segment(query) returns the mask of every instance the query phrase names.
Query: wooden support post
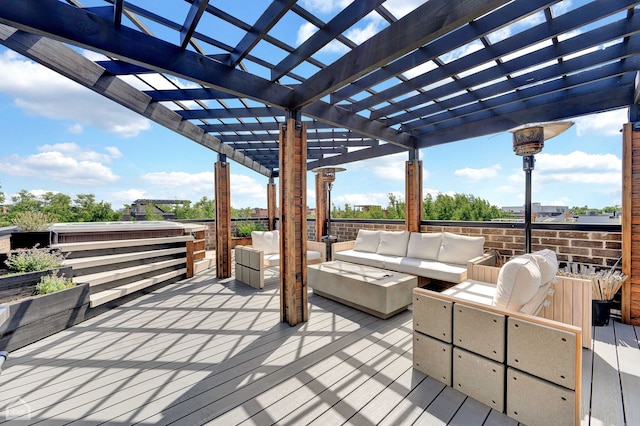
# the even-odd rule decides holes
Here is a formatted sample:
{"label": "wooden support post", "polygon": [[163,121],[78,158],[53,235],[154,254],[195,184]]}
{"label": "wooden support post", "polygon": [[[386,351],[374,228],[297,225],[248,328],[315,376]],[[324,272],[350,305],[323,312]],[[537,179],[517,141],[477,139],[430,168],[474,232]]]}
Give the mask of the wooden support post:
{"label": "wooden support post", "polygon": [[321,241],[321,237],[326,234],[327,208],[327,181],[323,177],[322,173],[317,173],[315,177],[316,203],[316,241]]}
{"label": "wooden support post", "polygon": [[275,220],[277,215],[276,194],[276,184],[271,176],[267,185],[267,206],[268,228],[269,231],[275,230]]}
{"label": "wooden support post", "polygon": [[420,227],[422,208],[422,162],[414,158],[406,162],[406,172],[405,189],[406,193],[405,200],[405,222],[406,230],[410,232],[420,232]]}
{"label": "wooden support post", "polygon": [[306,250],[307,233],[306,228],[306,155],[307,151],[306,126],[298,120],[290,118],[280,127],[280,161],[279,165],[280,191],[280,291],[281,301],[281,320],[292,326],[308,321],[307,291]]}
{"label": "wooden support post", "polygon": [[623,168],[622,197],[622,272],[629,276],[622,289],[622,321],[627,324],[640,325],[640,240],[632,237],[639,231],[638,224],[640,220],[640,180],[636,174],[640,174],[640,131],[633,131],[633,123],[626,123],[623,130],[623,150],[622,154]]}
{"label": "wooden support post", "polygon": [[221,159],[215,163],[215,179],[216,195],[215,199],[216,209],[216,274],[219,279],[227,278],[231,277],[231,220],[230,197],[230,167],[223,155],[220,155]]}
{"label": "wooden support post", "polygon": [[192,278],[194,275],[194,248],[195,244],[193,240],[186,241],[186,278]]}

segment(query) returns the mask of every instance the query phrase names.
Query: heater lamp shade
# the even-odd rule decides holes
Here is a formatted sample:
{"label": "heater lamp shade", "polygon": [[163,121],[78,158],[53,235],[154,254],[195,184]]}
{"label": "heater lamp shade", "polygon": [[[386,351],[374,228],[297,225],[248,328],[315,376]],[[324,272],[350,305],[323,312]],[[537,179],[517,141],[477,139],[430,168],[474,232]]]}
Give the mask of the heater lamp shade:
{"label": "heater lamp shade", "polygon": [[523,156],[529,156],[541,152],[544,146],[544,129],[541,127],[527,127],[513,131],[513,149],[516,155]]}

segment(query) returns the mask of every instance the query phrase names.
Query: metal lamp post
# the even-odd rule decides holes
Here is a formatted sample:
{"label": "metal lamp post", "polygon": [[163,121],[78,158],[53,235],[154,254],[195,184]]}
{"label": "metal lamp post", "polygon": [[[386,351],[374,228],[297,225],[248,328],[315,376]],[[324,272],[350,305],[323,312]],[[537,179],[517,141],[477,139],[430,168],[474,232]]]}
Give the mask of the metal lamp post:
{"label": "metal lamp post", "polygon": [[542,151],[545,141],[562,133],[571,127],[575,123],[569,121],[565,122],[537,123],[524,125],[510,130],[513,134],[513,149],[515,154],[523,157],[523,170],[525,173],[525,206],[524,219],[525,245],[524,250],[526,254],[532,252],[531,243],[531,224],[532,220],[531,207],[532,203],[531,198],[531,189],[532,171],[534,170],[535,160],[534,155]]}
{"label": "metal lamp post", "polygon": [[331,254],[330,252],[332,243],[337,241],[337,237],[331,235],[331,193],[336,173],[347,170],[345,168],[335,167],[324,167],[311,170],[320,176],[321,182],[326,185],[327,195],[327,205],[326,209],[327,227],[327,233],[321,239],[327,246],[327,259],[330,259]]}

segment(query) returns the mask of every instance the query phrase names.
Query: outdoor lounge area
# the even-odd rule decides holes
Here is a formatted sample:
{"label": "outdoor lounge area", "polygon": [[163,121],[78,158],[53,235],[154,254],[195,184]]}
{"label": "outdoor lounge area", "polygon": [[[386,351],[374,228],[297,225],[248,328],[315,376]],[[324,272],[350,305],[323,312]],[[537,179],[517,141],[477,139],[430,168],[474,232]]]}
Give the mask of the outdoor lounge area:
{"label": "outdoor lounge area", "polygon": [[[76,421],[85,424],[206,424],[343,424],[419,424],[500,425],[517,424],[515,421],[412,368],[412,311],[406,311],[386,321],[310,293],[310,321],[293,328],[280,322],[277,274],[267,279],[263,290],[254,289],[232,279],[218,280],[214,269],[192,278],[171,284],[67,330],[12,353],[0,377],[2,405],[11,405],[9,414],[24,415],[21,421],[11,419],[10,424],[64,424]],[[594,327],[593,351],[583,348],[581,424],[606,425],[639,424],[640,408],[636,403],[640,385],[640,354],[638,328],[615,321],[604,327]]]}
{"label": "outdoor lounge area", "polygon": [[[51,242],[47,247],[64,253],[82,302],[50,315],[30,321],[24,338],[43,330],[49,335],[26,345],[12,329],[3,333],[0,361],[0,424],[203,424],[379,425],[419,424],[492,425],[531,424],[640,425],[640,166],[640,14],[640,0],[357,0],[351,1],[255,0],[154,2],[143,0],[6,0],[0,2],[0,43],[9,54],[52,71],[124,109],[157,130],[152,150],[131,142],[129,154],[153,159],[157,146],[185,171],[159,170],[130,181],[169,176],[164,183],[183,201],[182,191],[206,180],[215,220],[177,225],[169,234],[102,238]],[[570,128],[579,118],[625,109],[625,120],[609,126],[618,138],[620,157],[600,152],[603,144],[586,147],[600,155],[620,206],[617,225],[532,224],[532,170],[545,141]],[[509,192],[524,205],[522,219],[497,223],[461,217],[426,219],[431,153],[446,145],[460,149],[447,157],[440,175],[485,175],[502,170],[506,180],[526,183],[524,194]],[[384,191],[380,182],[398,181],[402,210],[389,221],[332,221],[331,188],[343,166],[377,159],[388,168],[375,178],[351,182],[367,191]],[[619,312],[606,326],[591,327],[592,288],[583,278],[558,278],[559,261],[615,270],[629,277],[620,291]],[[232,239],[232,193],[266,200],[264,240],[235,246]],[[512,135],[513,153],[520,157],[516,170],[488,154],[489,138]],[[533,251],[553,253],[554,269],[544,280]],[[249,193],[238,189],[236,168],[258,175]],[[457,298],[468,289],[490,289],[487,304]],[[552,390],[560,405],[546,406],[546,392],[528,393],[527,382]],[[109,115],[89,101],[84,108],[95,115],[94,131]],[[124,155],[106,139],[85,137],[118,158]],[[568,172],[545,181],[549,185],[585,180]],[[440,294],[424,288],[432,280],[455,285]],[[525,265],[530,277],[513,272],[511,280],[501,279],[516,263]],[[116,173],[95,181],[116,193]],[[535,381],[528,382],[519,366],[535,363]],[[202,150],[186,156],[172,137]],[[199,173],[194,158],[207,158],[209,174]],[[575,151],[562,162],[588,166]],[[505,289],[519,299],[497,304]],[[470,380],[472,391],[466,393],[455,374]],[[504,188],[475,181],[465,188]],[[0,320],[10,323],[8,305],[0,308]],[[93,225],[74,225],[76,238]],[[68,132],[79,138],[83,126],[73,125]],[[47,79],[42,79],[36,91],[47,93]],[[520,402],[531,402],[523,420]],[[19,106],[22,88],[17,87],[14,102]],[[473,161],[462,165],[462,151]],[[493,372],[497,383],[483,382]],[[25,125],[20,137],[31,137]]]}

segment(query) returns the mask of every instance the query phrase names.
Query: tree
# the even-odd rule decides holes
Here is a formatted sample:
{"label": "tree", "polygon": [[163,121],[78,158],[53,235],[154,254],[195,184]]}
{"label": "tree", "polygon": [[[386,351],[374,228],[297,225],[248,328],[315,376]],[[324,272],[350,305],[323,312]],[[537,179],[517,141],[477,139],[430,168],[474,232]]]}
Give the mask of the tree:
{"label": "tree", "polygon": [[83,222],[95,222],[119,220],[121,217],[120,213],[112,211],[111,204],[103,201],[96,203],[94,194],[78,194],[71,209],[74,211],[75,220]]}
{"label": "tree", "polygon": [[[4,192],[0,191],[0,204],[3,204],[5,201],[5,196]],[[0,183],[0,188],[2,187]]]}
{"label": "tree", "polygon": [[71,198],[67,195],[60,193],[47,192],[42,196],[43,204],[41,212],[50,216],[54,222],[71,222],[75,220],[75,216],[71,206]]}

